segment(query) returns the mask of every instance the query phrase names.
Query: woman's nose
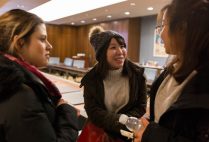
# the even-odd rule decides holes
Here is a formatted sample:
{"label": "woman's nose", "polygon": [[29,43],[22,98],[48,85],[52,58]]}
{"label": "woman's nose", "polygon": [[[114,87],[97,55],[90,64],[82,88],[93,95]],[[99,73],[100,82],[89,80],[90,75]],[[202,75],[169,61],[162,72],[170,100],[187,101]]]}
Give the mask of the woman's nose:
{"label": "woman's nose", "polygon": [[47,41],[47,49],[50,50],[53,48],[51,44]]}
{"label": "woman's nose", "polygon": [[122,53],[122,49],[119,45],[117,48],[117,53]]}

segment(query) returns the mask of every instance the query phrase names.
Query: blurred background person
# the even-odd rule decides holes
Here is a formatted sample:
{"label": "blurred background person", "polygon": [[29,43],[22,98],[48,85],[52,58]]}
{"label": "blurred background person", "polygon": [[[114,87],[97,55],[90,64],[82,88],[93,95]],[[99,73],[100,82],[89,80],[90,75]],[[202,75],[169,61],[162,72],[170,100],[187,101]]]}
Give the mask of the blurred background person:
{"label": "blurred background person", "polygon": [[39,71],[36,67],[42,67],[47,65],[52,47],[50,43],[48,42],[47,37],[46,27],[42,19],[35,15],[19,9],[15,9],[7,12],[0,16],[0,71],[0,115],[1,113],[0,122],[0,141],[5,142],[75,142],[78,134],[78,126],[76,110],[68,104],[65,100],[61,99],[61,95],[57,88],[45,77]]}

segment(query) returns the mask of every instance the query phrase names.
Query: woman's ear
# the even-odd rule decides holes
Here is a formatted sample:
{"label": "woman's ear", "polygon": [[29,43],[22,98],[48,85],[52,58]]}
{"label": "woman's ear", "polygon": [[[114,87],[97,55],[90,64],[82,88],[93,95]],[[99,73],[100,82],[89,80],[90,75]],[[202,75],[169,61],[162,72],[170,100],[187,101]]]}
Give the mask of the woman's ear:
{"label": "woman's ear", "polygon": [[18,39],[17,42],[17,44],[19,48],[23,48],[25,43],[23,39]]}
{"label": "woman's ear", "polygon": [[25,43],[23,39],[19,38],[18,34],[17,36],[16,34],[13,39],[13,41],[14,47],[16,51],[21,51],[21,50],[24,46]]}
{"label": "woman's ear", "polygon": [[22,58],[22,55],[26,53],[23,52],[25,52],[25,48],[24,48],[26,44],[24,43],[26,42],[17,35],[15,35],[13,39],[13,44],[12,42],[13,46],[13,54],[15,54],[20,57]]}

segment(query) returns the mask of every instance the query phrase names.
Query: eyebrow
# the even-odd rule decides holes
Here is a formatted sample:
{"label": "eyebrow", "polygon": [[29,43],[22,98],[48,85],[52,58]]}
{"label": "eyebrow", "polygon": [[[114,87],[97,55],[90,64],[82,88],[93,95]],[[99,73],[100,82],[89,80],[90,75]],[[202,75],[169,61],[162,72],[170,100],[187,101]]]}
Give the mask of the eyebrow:
{"label": "eyebrow", "polygon": [[110,45],[117,45],[117,43],[110,43]]}

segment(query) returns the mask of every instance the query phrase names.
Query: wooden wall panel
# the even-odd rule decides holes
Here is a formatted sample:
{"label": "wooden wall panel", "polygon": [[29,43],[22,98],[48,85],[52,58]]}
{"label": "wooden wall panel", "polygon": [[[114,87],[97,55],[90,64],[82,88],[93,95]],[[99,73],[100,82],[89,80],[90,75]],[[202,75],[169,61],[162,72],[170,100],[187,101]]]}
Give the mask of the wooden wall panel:
{"label": "wooden wall panel", "polygon": [[124,20],[113,21],[95,24],[80,26],[76,27],[72,26],[54,25],[47,25],[48,38],[49,42],[54,46],[51,57],[52,56],[58,56],[62,59],[60,60],[63,61],[65,57],[71,57],[75,55],[77,55],[77,53],[85,53],[89,61],[89,65],[92,66],[96,63],[94,50],[91,46],[89,42],[89,38],[88,36],[90,28],[96,25],[100,25],[101,26],[106,30],[113,30],[118,32],[123,35],[126,41],[128,48],[128,56],[130,59],[134,61],[138,61],[139,57],[139,48],[140,30],[139,19],[122,19]]}
{"label": "wooden wall panel", "polygon": [[47,25],[48,39],[48,41],[52,44],[53,48],[51,56],[56,56],[60,57],[60,58],[63,63],[64,58],[67,57],[71,57],[77,53],[76,48],[76,42],[75,38],[76,33],[76,29],[75,27],[67,26],[51,25]]}
{"label": "wooden wall panel", "polygon": [[128,41],[128,56],[131,60],[135,62],[139,62],[140,48],[139,49],[140,45],[140,18],[132,18],[130,19],[129,20]]}
{"label": "wooden wall panel", "polygon": [[89,61],[89,65],[92,66],[93,66],[95,62],[94,51],[89,42],[89,30],[91,27],[91,25],[84,25],[86,26],[81,26],[77,28],[77,38],[78,40],[76,50],[79,53],[85,53],[86,57]]}

